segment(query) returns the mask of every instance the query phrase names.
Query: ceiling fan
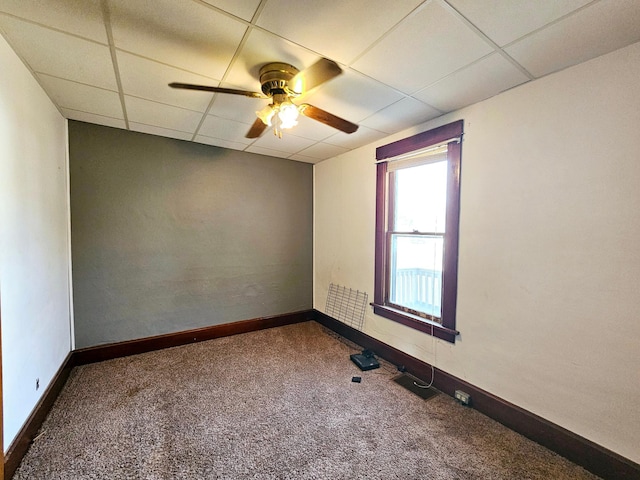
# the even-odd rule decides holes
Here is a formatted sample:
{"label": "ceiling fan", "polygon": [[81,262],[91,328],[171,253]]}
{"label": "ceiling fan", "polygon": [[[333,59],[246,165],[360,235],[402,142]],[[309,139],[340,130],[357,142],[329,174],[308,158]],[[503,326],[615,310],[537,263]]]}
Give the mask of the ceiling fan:
{"label": "ceiling fan", "polygon": [[301,72],[295,67],[286,63],[274,62],[263,65],[259,72],[262,93],[242,90],[174,82],[168,85],[173,88],[239,95],[263,99],[269,99],[273,102],[256,112],[257,118],[246,134],[246,138],[257,138],[270,126],[274,126],[274,134],[282,138],[282,129],[291,128],[297,124],[298,113],[349,134],[354,132],[358,129],[358,125],[341,118],[317,107],[306,103],[295,105],[292,100],[327,81],[341,74],[342,70],[336,63],[326,58],[323,58]]}

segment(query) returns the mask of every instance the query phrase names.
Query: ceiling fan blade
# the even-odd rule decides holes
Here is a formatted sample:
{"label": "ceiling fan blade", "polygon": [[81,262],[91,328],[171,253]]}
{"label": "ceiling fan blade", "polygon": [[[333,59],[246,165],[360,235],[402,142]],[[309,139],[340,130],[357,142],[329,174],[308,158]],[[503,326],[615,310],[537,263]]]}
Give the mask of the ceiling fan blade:
{"label": "ceiling fan blade", "polygon": [[303,104],[298,107],[300,112],[304,115],[310,118],[342,131],[349,134],[354,133],[359,127],[358,125],[336,116],[317,107],[307,104]]}
{"label": "ceiling fan blade", "polygon": [[269,98],[261,93],[242,90],[233,89],[218,87],[173,82],[169,84],[170,87],[178,89],[182,89],[203,91],[217,93],[224,93],[228,94],[241,95],[254,98],[260,98],[262,99]]}
{"label": "ceiling fan blade", "polygon": [[246,138],[258,138],[264,132],[267,127],[267,125],[259,118],[257,118],[252,125],[246,135]]}
{"label": "ceiling fan blade", "polygon": [[322,58],[311,66],[295,75],[289,82],[289,88],[297,95],[304,93],[341,74],[342,70],[335,61],[324,58]]}

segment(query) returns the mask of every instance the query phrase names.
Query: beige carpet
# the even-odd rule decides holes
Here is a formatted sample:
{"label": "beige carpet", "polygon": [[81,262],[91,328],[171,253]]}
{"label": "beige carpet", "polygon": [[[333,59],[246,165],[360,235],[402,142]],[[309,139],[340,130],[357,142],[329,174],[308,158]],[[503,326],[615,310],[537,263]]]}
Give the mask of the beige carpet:
{"label": "beige carpet", "polygon": [[[349,354],[357,351],[313,321],[295,325],[235,336],[76,368],[13,479],[17,480],[88,479],[542,479],[594,479],[594,475],[442,394],[425,401],[392,381],[397,374],[388,363],[378,370],[361,372],[349,361]],[[362,376],[362,383],[351,383],[353,375]]]}

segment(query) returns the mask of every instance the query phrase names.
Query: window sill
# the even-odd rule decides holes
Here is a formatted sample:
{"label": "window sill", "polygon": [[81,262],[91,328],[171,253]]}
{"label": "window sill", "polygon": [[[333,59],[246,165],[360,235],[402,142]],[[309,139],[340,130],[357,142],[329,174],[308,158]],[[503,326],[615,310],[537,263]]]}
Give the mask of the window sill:
{"label": "window sill", "polygon": [[371,303],[374,313],[381,316],[422,332],[455,344],[455,339],[459,332],[445,327],[429,320],[405,312],[385,305]]}

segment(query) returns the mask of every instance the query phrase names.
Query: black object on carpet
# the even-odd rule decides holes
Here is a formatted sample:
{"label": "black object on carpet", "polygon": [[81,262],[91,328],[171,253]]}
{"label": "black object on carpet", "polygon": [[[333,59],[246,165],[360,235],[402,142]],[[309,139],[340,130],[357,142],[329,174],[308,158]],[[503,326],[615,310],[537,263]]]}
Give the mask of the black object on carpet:
{"label": "black object on carpet", "polygon": [[393,381],[395,382],[424,399],[427,400],[435,396],[440,393],[440,392],[433,387],[426,387],[426,385],[418,379],[407,374],[404,374],[394,378]]}

